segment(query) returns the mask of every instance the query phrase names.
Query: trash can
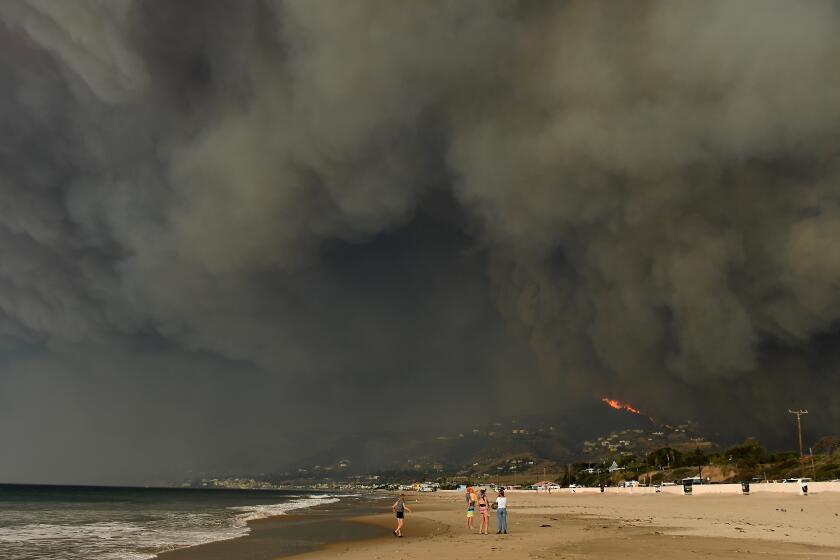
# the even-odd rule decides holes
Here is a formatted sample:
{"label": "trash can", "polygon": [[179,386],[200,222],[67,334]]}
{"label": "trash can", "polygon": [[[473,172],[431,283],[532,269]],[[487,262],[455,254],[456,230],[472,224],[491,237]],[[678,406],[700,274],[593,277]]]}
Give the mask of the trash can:
{"label": "trash can", "polygon": [[690,481],[685,481],[683,484],[684,494],[687,495],[691,495],[692,493],[692,489],[693,485]]}
{"label": "trash can", "polygon": [[747,481],[743,481],[742,484],[742,491],[744,495],[749,495],[750,491],[750,483]]}

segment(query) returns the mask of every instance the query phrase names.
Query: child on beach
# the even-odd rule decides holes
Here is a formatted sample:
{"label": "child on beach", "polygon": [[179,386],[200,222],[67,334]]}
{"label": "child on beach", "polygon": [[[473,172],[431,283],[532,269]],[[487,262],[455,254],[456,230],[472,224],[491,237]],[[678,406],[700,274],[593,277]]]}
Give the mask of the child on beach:
{"label": "child on beach", "polygon": [[481,518],[480,529],[479,534],[489,534],[489,502],[486,496],[486,490],[482,488],[478,502],[479,506],[479,511]]}
{"label": "child on beach", "polygon": [[497,510],[498,529],[497,534],[507,534],[507,517],[506,498],[504,489],[500,488],[498,491],[498,496],[495,503]]}
{"label": "child on beach", "polygon": [[476,495],[472,487],[467,487],[467,527],[470,531],[473,527],[473,522],[475,510],[475,506],[477,499]]}
{"label": "child on beach", "polygon": [[392,506],[392,511],[395,512],[397,521],[397,526],[393,533],[396,537],[402,537],[401,530],[404,525],[404,512],[406,511],[411,512],[411,510],[405,503],[405,494],[401,492],[396,502]]}

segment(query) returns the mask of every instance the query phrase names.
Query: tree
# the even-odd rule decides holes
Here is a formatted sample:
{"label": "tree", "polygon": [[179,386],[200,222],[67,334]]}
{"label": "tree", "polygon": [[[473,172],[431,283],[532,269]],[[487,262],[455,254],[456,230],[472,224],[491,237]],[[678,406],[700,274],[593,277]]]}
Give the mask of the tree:
{"label": "tree", "polygon": [[617,461],[618,465],[627,468],[631,466],[635,465],[636,459],[636,455],[622,455]]}
{"label": "tree", "polygon": [[704,452],[698,447],[684,458],[684,464],[687,466],[699,466],[705,464],[707,458]]}
{"label": "tree", "polygon": [[827,454],[832,454],[836,449],[840,448],[840,436],[836,435],[827,435],[819,439],[813,446],[813,450],[818,452],[823,451]]}
{"label": "tree", "polygon": [[658,467],[661,469],[669,466],[672,468],[681,466],[683,462],[683,454],[677,450],[669,447],[665,447],[652,452],[648,455],[647,460],[648,465]]}
{"label": "tree", "polygon": [[750,438],[740,445],[730,448],[724,453],[724,457],[728,458],[732,462],[739,466],[752,467],[760,463],[764,463],[768,462],[770,458],[767,450],[760,445],[755,439]]}

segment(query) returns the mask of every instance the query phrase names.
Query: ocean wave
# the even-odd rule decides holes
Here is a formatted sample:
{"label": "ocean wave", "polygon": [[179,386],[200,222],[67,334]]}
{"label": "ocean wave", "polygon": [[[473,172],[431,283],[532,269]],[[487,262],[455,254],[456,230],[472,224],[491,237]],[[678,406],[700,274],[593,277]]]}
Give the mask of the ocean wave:
{"label": "ocean wave", "polygon": [[291,511],[339,501],[338,497],[327,495],[305,496],[282,503],[228,507],[213,513],[197,513],[171,512],[155,519],[131,521],[102,521],[70,524],[40,523],[26,523],[0,527],[0,558],[114,560],[151,560],[160,552],[242,537],[249,533],[248,521],[286,514]]}
{"label": "ocean wave", "polygon": [[340,498],[336,496],[326,495],[316,495],[306,498],[301,498],[282,503],[265,505],[245,506],[239,506],[228,508],[232,510],[244,512],[236,516],[237,522],[244,526],[249,521],[287,514],[290,511],[326,504],[338,502]]}
{"label": "ocean wave", "polygon": [[125,522],[98,522],[78,525],[31,524],[0,528],[0,541],[4,553],[12,557],[41,558],[94,558],[104,560],[147,560],[155,557],[157,553],[173,549],[240,537],[247,534],[247,528],[239,527],[200,526],[186,527],[181,524],[169,527],[162,523],[149,524]]}

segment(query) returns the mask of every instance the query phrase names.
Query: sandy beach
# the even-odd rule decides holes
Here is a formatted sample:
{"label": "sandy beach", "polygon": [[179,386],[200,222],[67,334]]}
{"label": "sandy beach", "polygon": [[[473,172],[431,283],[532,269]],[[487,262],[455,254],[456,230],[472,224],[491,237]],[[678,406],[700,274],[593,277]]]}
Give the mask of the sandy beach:
{"label": "sandy beach", "polygon": [[384,537],[347,543],[334,543],[318,551],[296,556],[300,559],[341,558],[347,560],[403,558],[447,560],[474,558],[485,554],[503,558],[535,558],[598,559],[697,558],[840,558],[840,494],[831,492],[806,496],[779,494],[761,494],[746,496],[617,495],[509,493],[509,535],[497,535],[495,514],[491,519],[491,535],[466,530],[462,495],[458,493],[439,492],[434,494],[411,494],[408,502],[415,513],[408,514],[404,538],[398,539],[389,534],[394,522],[390,514],[361,517],[354,520],[382,527]]}
{"label": "sandy beach", "polygon": [[761,492],[747,496],[714,494],[686,496],[675,493],[602,494],[595,492],[562,493],[508,492],[509,535],[497,535],[495,512],[491,514],[491,535],[466,530],[463,494],[456,492],[441,491],[434,493],[410,493],[406,499],[413,513],[407,513],[403,539],[393,537],[394,518],[388,509],[392,500],[381,497],[354,505],[326,506],[251,523],[250,536],[161,554],[161,560],[269,560],[280,557],[307,560],[330,558],[361,560],[398,558],[446,560],[467,559],[486,554],[504,558],[608,559],[639,560],[655,557],[674,558],[701,558],[840,559],[840,492],[822,492],[804,496],[793,493]]}

